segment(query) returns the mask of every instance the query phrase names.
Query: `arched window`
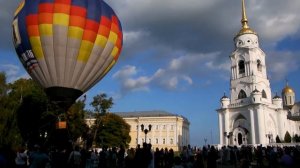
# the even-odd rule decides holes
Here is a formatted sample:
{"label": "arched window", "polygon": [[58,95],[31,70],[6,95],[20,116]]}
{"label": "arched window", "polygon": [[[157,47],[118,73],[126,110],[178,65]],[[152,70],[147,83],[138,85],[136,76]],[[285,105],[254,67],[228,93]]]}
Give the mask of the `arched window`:
{"label": "arched window", "polygon": [[267,98],[266,92],[263,90],[262,91],[262,98]]}
{"label": "arched window", "polygon": [[238,95],[238,99],[248,98],[247,97],[247,96],[244,90],[241,90]]}
{"label": "arched window", "polygon": [[261,62],[260,60],[257,60],[257,70],[261,72],[262,71],[262,67]]}
{"label": "arched window", "polygon": [[242,60],[240,60],[238,64],[239,72],[239,74],[241,74],[245,73],[245,62]]}

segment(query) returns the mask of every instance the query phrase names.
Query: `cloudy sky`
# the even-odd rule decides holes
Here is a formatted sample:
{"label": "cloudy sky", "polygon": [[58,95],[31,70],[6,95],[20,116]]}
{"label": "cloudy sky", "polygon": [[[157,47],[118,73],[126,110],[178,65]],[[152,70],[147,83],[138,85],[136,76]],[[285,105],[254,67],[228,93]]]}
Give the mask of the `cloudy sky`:
{"label": "cloudy sky", "polygon": [[[106,76],[103,80],[86,93],[89,101],[95,95],[103,92],[114,98],[114,106],[110,111],[138,111],[161,110],[185,116],[190,122],[191,145],[199,145],[204,143],[204,138],[208,138],[208,143],[218,143],[218,121],[215,109],[219,108],[219,100],[224,92],[229,93],[230,65],[229,56],[234,49],[233,38],[241,27],[241,0],[122,0],[105,0],[115,11],[121,20],[124,36],[124,44],[122,53],[116,65]],[[285,79],[289,79],[289,85],[295,89],[297,100],[300,100],[300,87],[299,70],[300,56],[300,23],[299,0],[246,0],[247,15],[250,27],[258,33],[260,38],[260,46],[267,55],[267,68],[273,93],[280,93],[285,84]],[[22,77],[29,77],[18,60],[13,47],[11,33],[11,27],[12,15],[20,0],[0,0],[0,19],[1,23],[0,36],[0,71],[5,71],[10,82]]]}

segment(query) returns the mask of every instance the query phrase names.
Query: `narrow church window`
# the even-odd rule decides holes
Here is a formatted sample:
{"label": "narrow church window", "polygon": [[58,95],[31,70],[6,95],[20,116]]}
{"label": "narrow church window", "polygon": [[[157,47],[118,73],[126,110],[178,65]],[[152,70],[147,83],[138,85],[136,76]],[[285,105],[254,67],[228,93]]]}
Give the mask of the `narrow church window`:
{"label": "narrow church window", "polygon": [[267,98],[266,92],[263,90],[262,91],[262,98]]}
{"label": "narrow church window", "polygon": [[262,67],[261,62],[260,60],[257,60],[257,70],[261,72],[262,71]]}
{"label": "narrow church window", "polygon": [[241,90],[238,95],[238,99],[248,98],[247,97],[247,96],[244,90]]}
{"label": "narrow church window", "polygon": [[284,101],[286,105],[287,103],[287,97],[286,95]]}
{"label": "narrow church window", "polygon": [[241,74],[245,73],[245,64],[243,60],[240,60],[238,64],[239,70],[239,74]]}

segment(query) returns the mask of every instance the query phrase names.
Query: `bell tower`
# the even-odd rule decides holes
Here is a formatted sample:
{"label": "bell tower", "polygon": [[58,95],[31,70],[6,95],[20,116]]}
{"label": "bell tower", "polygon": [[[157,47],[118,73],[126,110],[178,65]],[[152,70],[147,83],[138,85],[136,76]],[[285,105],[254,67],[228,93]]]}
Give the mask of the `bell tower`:
{"label": "bell tower", "polygon": [[265,59],[265,53],[260,49],[259,45],[259,41],[257,33],[249,27],[246,12],[245,4],[244,0],[242,0],[242,17],[241,21],[242,27],[240,31],[236,35],[234,38],[235,50],[230,56],[231,62],[231,70],[230,89],[231,95],[230,99],[232,104],[248,104],[253,102],[252,97],[253,93],[251,92],[255,91],[261,92],[261,100],[258,102],[265,103],[272,103],[270,83],[268,79],[267,74]]}

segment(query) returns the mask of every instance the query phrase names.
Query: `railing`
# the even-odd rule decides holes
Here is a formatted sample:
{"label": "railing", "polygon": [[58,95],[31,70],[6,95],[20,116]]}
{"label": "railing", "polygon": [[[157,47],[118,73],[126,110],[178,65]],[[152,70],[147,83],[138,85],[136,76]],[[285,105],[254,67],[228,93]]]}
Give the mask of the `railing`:
{"label": "railing", "polygon": [[247,105],[251,102],[248,100],[244,101],[246,100],[241,100],[240,102],[231,104],[227,107],[232,108],[240,107],[246,105]]}
{"label": "railing", "polygon": [[295,121],[300,121],[300,112],[291,114],[291,112],[289,112],[287,116],[287,119]]}

